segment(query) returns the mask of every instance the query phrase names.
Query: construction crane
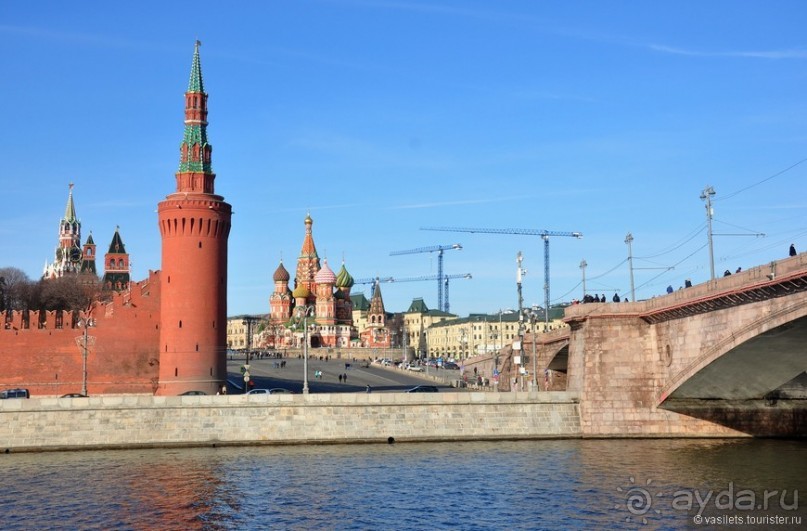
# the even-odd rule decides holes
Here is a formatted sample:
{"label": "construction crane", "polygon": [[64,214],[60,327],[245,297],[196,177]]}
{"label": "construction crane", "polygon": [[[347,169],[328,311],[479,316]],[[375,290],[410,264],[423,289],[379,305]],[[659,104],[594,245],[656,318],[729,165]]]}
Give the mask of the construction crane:
{"label": "construction crane", "polygon": [[[469,273],[464,274],[453,274],[443,275],[443,291],[445,299],[443,311],[448,313],[450,308],[449,299],[449,279],[471,279],[472,275]],[[439,275],[429,275],[427,276],[396,278],[391,278],[383,280],[386,282],[403,282],[422,281],[439,280]]]}
{"label": "construction crane", "polygon": [[408,254],[425,253],[438,252],[438,272],[436,277],[438,284],[438,309],[448,312],[447,306],[444,308],[444,296],[443,287],[444,283],[443,266],[443,253],[447,250],[462,250],[462,245],[458,243],[455,244],[432,246],[400,251],[394,251],[390,253],[390,256],[394,256]]}
{"label": "construction crane", "polygon": [[[371,297],[374,292],[376,283],[384,282],[389,283],[423,281],[429,281],[439,279],[438,275],[428,275],[424,276],[399,278],[389,277],[382,278],[378,277],[372,278],[363,278],[354,281],[354,284],[372,284]],[[470,272],[465,274],[449,274],[443,276],[444,282],[445,306],[445,311],[449,313],[449,279],[472,279]]]}
{"label": "construction crane", "polygon": [[378,277],[367,278],[363,278],[354,280],[354,285],[361,284],[371,284],[371,298],[374,294],[375,290],[375,286],[380,282],[390,282],[393,280],[392,277],[381,278],[377,276]]}
{"label": "construction crane", "polygon": [[477,233],[521,235],[534,236],[540,236],[544,242],[544,288],[545,310],[545,322],[548,326],[549,318],[549,299],[550,291],[549,268],[549,237],[559,236],[579,238],[583,236],[581,232],[568,232],[528,229],[507,228],[503,229],[475,228],[449,227],[421,227],[421,230]]}

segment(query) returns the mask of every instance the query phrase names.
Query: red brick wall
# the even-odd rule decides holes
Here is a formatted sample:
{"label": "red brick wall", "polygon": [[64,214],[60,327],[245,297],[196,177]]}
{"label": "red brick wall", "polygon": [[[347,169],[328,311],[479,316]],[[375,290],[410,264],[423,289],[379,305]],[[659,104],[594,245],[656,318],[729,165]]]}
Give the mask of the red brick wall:
{"label": "red brick wall", "polygon": [[[92,395],[107,393],[154,393],[159,368],[160,272],[151,272],[148,280],[132,284],[129,292],[115,295],[111,303],[96,305],[88,315],[95,325],[88,329],[88,336],[95,338],[94,345],[89,345],[87,365],[88,393]],[[55,328],[55,312],[49,312],[44,328],[38,328],[32,314],[32,328],[23,329],[20,314],[6,316],[0,312],[0,322],[9,324],[0,328],[0,389],[26,387],[33,396],[52,395],[81,392],[83,379],[83,328],[73,328],[71,315],[65,312],[62,328]]]}

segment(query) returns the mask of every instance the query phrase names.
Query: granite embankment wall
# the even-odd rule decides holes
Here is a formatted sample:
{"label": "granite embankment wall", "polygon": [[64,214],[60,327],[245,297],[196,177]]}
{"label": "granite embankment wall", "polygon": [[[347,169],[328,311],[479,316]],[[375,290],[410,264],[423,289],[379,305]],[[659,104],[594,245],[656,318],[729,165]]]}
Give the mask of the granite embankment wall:
{"label": "granite embankment wall", "polygon": [[386,393],[358,394],[183,396],[158,396],[136,395],[0,400],[0,452],[152,447],[269,444],[306,444],[387,442],[391,436],[397,442],[574,438],[581,436],[577,398],[565,392],[518,393],[449,392],[429,394]]}

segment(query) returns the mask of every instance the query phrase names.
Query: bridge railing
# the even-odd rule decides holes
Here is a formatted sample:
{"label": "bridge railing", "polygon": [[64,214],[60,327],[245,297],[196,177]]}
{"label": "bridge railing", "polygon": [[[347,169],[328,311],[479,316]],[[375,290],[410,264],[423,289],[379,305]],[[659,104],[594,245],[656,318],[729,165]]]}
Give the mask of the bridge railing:
{"label": "bridge railing", "polygon": [[698,301],[729,293],[744,291],[763,284],[773,284],[791,277],[807,275],[807,252],[799,255],[755,267],[688,287],[680,287],[671,293],[636,302],[602,303],[590,303],[573,305],[566,308],[564,320],[568,322],[592,315],[606,314],[611,315],[618,314],[627,316],[644,314],[673,307],[686,305]]}

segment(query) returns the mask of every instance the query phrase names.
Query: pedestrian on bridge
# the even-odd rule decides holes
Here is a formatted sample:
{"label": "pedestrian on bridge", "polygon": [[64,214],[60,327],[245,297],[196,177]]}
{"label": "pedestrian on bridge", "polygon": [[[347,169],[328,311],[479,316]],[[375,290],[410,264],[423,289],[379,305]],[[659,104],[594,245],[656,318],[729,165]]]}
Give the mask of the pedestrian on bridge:
{"label": "pedestrian on bridge", "polygon": [[792,257],[797,255],[797,254],[794,243],[793,245],[792,243],[789,249],[789,256],[791,256]]}
{"label": "pedestrian on bridge", "polygon": [[338,378],[339,382],[342,383],[342,375],[340,374],[339,373]]}

